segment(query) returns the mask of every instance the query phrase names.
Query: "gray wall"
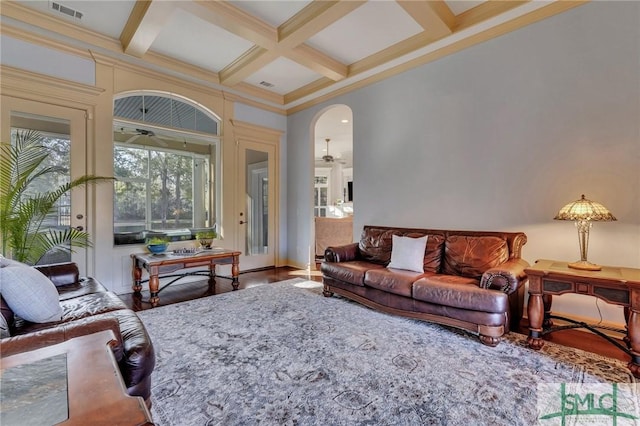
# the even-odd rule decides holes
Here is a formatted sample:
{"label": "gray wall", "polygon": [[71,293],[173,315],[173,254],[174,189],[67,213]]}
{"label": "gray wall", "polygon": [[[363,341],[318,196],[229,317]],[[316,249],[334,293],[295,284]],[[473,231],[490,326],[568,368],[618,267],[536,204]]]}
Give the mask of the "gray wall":
{"label": "gray wall", "polygon": [[[560,207],[583,194],[606,205],[618,217],[618,222],[595,224],[591,234],[590,261],[640,268],[640,4],[632,2],[593,2],[498,38],[288,117],[289,177],[289,256],[297,264],[307,264],[312,212],[310,197],[312,186],[310,170],[313,123],[322,109],[332,104],[346,104],[353,109],[354,139],[354,235],[357,239],[364,224],[394,225],[451,229],[522,230],[530,238],[523,255],[530,263],[541,257],[572,261],[579,258],[576,230],[572,223],[551,220]],[[565,296],[553,304],[557,309],[576,314],[597,316],[594,299],[578,300],[581,296]],[[621,321],[621,309],[599,306],[610,320]]]}

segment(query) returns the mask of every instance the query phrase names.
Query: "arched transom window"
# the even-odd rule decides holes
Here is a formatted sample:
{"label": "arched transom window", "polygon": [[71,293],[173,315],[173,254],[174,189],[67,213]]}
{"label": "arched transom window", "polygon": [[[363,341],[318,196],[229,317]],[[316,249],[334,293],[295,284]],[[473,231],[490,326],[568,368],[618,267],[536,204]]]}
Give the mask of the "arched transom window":
{"label": "arched transom window", "polygon": [[114,176],[118,179],[114,184],[114,244],[142,243],[149,234],[163,234],[170,240],[192,239],[201,228],[215,228],[220,216],[220,159],[219,118],[203,106],[175,94],[160,92],[141,91],[122,94],[114,100],[113,142],[114,146]]}

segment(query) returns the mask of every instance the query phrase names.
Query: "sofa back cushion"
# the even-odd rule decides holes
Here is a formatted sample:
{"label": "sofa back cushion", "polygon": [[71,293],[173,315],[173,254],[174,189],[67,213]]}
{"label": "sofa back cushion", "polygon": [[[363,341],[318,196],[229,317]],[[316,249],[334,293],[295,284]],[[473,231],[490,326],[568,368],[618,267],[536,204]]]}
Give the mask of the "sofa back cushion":
{"label": "sofa back cushion", "polygon": [[497,236],[459,235],[448,235],[445,242],[443,273],[447,274],[479,279],[486,270],[497,266],[505,262],[509,259],[509,251],[506,238]]}
{"label": "sofa back cushion", "polygon": [[424,259],[424,272],[440,272],[443,248],[445,237],[444,231],[436,231],[425,229],[399,228],[369,226],[364,226],[359,243],[359,249],[361,257],[365,260],[376,264],[386,265],[390,262],[392,249],[392,241],[393,235],[415,238],[419,238],[424,236],[428,236]]}

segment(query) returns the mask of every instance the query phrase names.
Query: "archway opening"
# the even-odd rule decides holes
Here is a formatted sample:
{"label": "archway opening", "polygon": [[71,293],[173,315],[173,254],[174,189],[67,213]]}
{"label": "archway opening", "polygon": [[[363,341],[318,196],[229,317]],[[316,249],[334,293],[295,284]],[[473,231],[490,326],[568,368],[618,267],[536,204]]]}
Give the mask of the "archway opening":
{"label": "archway opening", "polygon": [[351,108],[345,105],[336,105],[330,107],[321,113],[315,123],[313,134],[313,146],[314,150],[313,167],[314,172],[313,187],[313,207],[314,217],[311,234],[314,238],[315,266],[317,267],[323,258],[326,247],[351,243],[353,239],[354,194],[353,151],[353,116]]}

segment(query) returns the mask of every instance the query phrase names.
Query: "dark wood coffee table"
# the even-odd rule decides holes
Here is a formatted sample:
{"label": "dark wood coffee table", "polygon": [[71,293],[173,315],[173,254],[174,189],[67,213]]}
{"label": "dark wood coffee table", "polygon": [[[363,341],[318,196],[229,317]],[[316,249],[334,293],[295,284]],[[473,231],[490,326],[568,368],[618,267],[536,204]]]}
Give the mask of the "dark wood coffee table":
{"label": "dark wood coffee table", "polygon": [[[238,278],[239,274],[239,257],[242,252],[229,250],[207,250],[191,254],[177,254],[167,253],[156,255],[145,253],[131,254],[132,262],[133,291],[139,293],[142,289],[142,269],[146,270],[149,275],[149,285],[150,297],[149,301],[154,308],[159,302],[159,292],[180,279],[188,276],[199,275],[206,275],[212,279],[216,277],[215,265],[223,265],[230,264],[232,268],[232,286],[235,291],[239,286]],[[207,266],[207,270],[190,271],[179,274],[172,274],[183,269]],[[174,277],[175,279],[166,284],[160,289],[159,284],[159,279],[165,277]]]}
{"label": "dark wood coffee table", "polygon": [[[128,396],[110,345],[115,343],[115,337],[111,329],[74,338],[62,343],[1,358],[1,375],[3,379],[2,412],[3,422],[15,424],[51,424],[56,423],[62,425],[153,425],[151,416],[142,398]],[[49,397],[56,385],[61,396],[58,401],[62,406],[51,407],[38,402]],[[27,391],[19,391],[5,388],[10,377],[18,376],[20,383]],[[39,374],[29,374],[30,367],[39,365],[53,359],[49,367],[37,371]],[[48,415],[61,416],[47,419]]]}

